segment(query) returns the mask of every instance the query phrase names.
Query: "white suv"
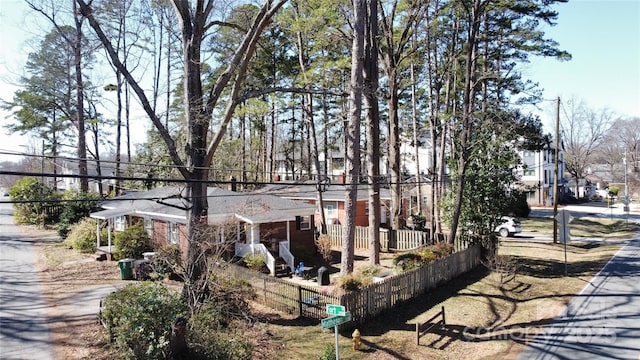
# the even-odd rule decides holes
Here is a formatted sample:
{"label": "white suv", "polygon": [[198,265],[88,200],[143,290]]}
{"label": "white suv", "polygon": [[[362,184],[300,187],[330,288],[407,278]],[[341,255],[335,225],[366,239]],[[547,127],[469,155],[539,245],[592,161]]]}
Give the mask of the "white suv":
{"label": "white suv", "polygon": [[501,223],[493,231],[497,233],[502,237],[509,237],[514,235],[514,234],[522,232],[522,229],[520,221],[517,218],[504,216],[501,219]]}

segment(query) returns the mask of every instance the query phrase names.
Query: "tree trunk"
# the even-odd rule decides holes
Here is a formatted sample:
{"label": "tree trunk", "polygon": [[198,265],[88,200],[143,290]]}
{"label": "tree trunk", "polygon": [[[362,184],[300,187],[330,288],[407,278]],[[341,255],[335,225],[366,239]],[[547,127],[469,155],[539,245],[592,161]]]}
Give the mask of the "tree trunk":
{"label": "tree trunk", "polygon": [[354,0],[354,35],[352,47],[350,91],[350,109],[349,124],[347,136],[348,146],[346,150],[347,160],[345,166],[347,181],[346,185],[347,191],[345,202],[345,220],[342,243],[341,274],[345,275],[353,273],[355,227],[358,183],[360,175],[360,121],[362,109],[364,38],[365,16],[366,11],[365,0]]}
{"label": "tree trunk", "polygon": [[466,180],[466,171],[469,154],[468,145],[472,131],[476,92],[475,88],[476,82],[476,63],[478,44],[477,34],[479,32],[480,20],[482,13],[481,0],[475,0],[474,5],[470,12],[469,25],[470,29],[467,44],[465,64],[465,74],[463,94],[462,113],[462,127],[460,135],[460,145],[458,163],[458,185],[456,189],[455,200],[449,236],[449,243],[453,244],[457,233],[458,224],[462,209],[462,205]]}
{"label": "tree trunk", "polygon": [[368,226],[369,248],[369,260],[372,265],[380,265],[380,226],[381,208],[380,199],[379,166],[380,150],[379,109],[377,96],[378,86],[378,23],[377,0],[369,0],[367,17],[364,70],[364,90],[365,114],[367,125],[367,163],[368,189],[369,197],[368,201],[369,207]]}
{"label": "tree trunk", "polygon": [[[74,16],[76,35],[75,42],[73,45],[74,52],[76,87],[76,125],[78,132],[78,145],[77,152],[79,160],[80,190],[84,193],[89,192],[88,181],[87,154],[85,130],[84,105],[84,86],[82,74],[82,39],[83,41],[82,26],[83,18],[80,16]],[[74,15],[77,11],[76,4],[74,0],[73,5]]]}

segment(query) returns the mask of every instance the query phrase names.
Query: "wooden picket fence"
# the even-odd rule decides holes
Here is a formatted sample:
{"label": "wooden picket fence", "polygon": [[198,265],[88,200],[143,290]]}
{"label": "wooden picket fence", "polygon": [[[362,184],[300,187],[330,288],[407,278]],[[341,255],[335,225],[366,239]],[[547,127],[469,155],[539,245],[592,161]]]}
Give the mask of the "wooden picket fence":
{"label": "wooden picket fence", "polygon": [[257,295],[256,300],[266,306],[285,313],[316,319],[322,319],[328,317],[325,310],[326,304],[344,305],[351,314],[353,322],[361,323],[376,316],[382,312],[449,281],[458,276],[469,271],[480,264],[481,247],[476,244],[426,265],[422,267],[384,278],[357,291],[353,291],[338,295],[330,295],[322,292],[319,287],[308,287],[230,264],[220,267],[218,273],[231,277],[244,279],[253,285]]}
{"label": "wooden picket fence", "polygon": [[[379,230],[380,238],[381,251],[388,252],[399,252],[415,250],[425,246],[433,245],[428,231],[400,230],[391,230],[382,228]],[[354,249],[369,249],[369,244],[368,227],[355,226]],[[329,235],[332,247],[340,249],[342,245],[343,226],[334,224],[332,225],[327,225],[327,234]],[[473,242],[470,238],[463,236],[459,236],[453,241],[454,251],[460,251],[465,249]],[[443,234],[439,234],[437,241],[442,242],[448,241],[447,237]]]}
{"label": "wooden picket fence", "polygon": [[460,275],[469,271],[480,264],[481,246],[477,244],[443,258],[434,261],[420,268],[407,271],[397,275],[390,276],[361,289],[342,295],[340,304],[344,306],[351,312],[353,321],[361,322],[374,317],[397,304],[418,296],[429,290],[447,282]]}
{"label": "wooden picket fence", "polygon": [[[391,230],[382,228],[379,230],[381,249],[383,251],[408,251],[419,248],[423,246],[430,245],[429,236],[429,232],[408,230]],[[354,249],[369,249],[369,244],[368,227],[355,226]],[[332,247],[336,247],[340,248],[342,244],[343,226],[334,224],[335,225],[327,225],[327,231],[330,238]]]}

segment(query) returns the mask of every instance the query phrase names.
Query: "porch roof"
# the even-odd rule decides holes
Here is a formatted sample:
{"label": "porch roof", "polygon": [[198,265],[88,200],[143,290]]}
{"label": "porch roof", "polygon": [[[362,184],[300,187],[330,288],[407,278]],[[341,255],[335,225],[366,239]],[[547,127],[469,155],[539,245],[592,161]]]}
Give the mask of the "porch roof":
{"label": "porch roof", "polygon": [[[314,183],[304,182],[306,183],[283,183],[267,185],[258,192],[281,197],[288,199],[292,199],[316,201],[318,196],[317,185]],[[342,184],[331,184],[323,193],[323,201],[345,201],[346,197],[346,185]],[[368,189],[367,185],[358,185],[357,197],[360,202],[368,199]],[[391,200],[391,195],[389,189],[385,188],[380,188],[380,200]]]}
{"label": "porch roof", "polygon": [[134,212],[134,210],[130,208],[116,208],[112,209],[109,209],[96,212],[90,214],[90,217],[93,218],[101,220],[105,220],[116,217],[127,215],[129,215]]}
{"label": "porch roof", "polygon": [[[209,207],[208,212],[208,224],[219,224],[227,222],[235,217],[251,223],[263,223],[268,222],[291,221],[297,216],[311,216],[315,211],[314,205],[266,194],[234,192],[223,188],[209,187],[207,193]],[[103,207],[111,207],[113,208],[92,213],[91,218],[106,219],[126,215],[148,216],[155,219],[179,223],[187,223],[187,210],[190,205],[183,193],[183,189],[176,187],[166,187],[143,192],[134,192],[104,202]]]}

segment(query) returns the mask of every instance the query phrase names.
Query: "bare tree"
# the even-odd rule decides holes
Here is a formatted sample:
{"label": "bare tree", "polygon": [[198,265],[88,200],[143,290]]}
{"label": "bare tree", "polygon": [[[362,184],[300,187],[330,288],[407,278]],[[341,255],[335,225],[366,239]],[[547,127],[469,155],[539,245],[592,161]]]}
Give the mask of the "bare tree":
{"label": "bare tree", "polygon": [[[121,73],[138,98],[145,112],[155,126],[166,145],[171,159],[186,182],[186,196],[190,203],[187,229],[189,242],[187,261],[195,266],[189,283],[198,287],[205,265],[201,263],[197,244],[199,242],[197,229],[206,222],[208,211],[207,189],[206,182],[213,157],[224,136],[236,108],[240,102],[239,97],[248,67],[257,45],[260,35],[286,0],[266,0],[256,13],[252,21],[244,31],[244,36],[229,59],[227,66],[218,73],[217,78],[207,78],[203,69],[203,47],[206,37],[218,26],[231,26],[239,31],[243,29],[224,22],[211,19],[216,13],[215,0],[171,0],[181,31],[181,37],[183,65],[183,108],[186,120],[187,134],[186,159],[183,159],[177,149],[175,140],[154,110],[148,96],[122,60],[94,15],[92,5],[84,0],[77,0],[79,7],[79,13],[87,19],[105,48],[113,64]],[[219,107],[220,119],[219,128],[210,141],[209,134],[212,123],[214,111]],[[229,96],[225,104],[221,104],[222,95]]]}
{"label": "bare tree", "polygon": [[606,109],[602,109],[597,111],[588,108],[584,102],[573,98],[568,100],[564,109],[564,119],[561,115],[560,125],[562,134],[561,138],[565,154],[565,169],[576,181],[575,195],[580,198],[579,189],[579,181],[584,178],[586,168],[592,163],[595,152],[604,139],[606,133],[611,125],[612,121],[613,113]]}

